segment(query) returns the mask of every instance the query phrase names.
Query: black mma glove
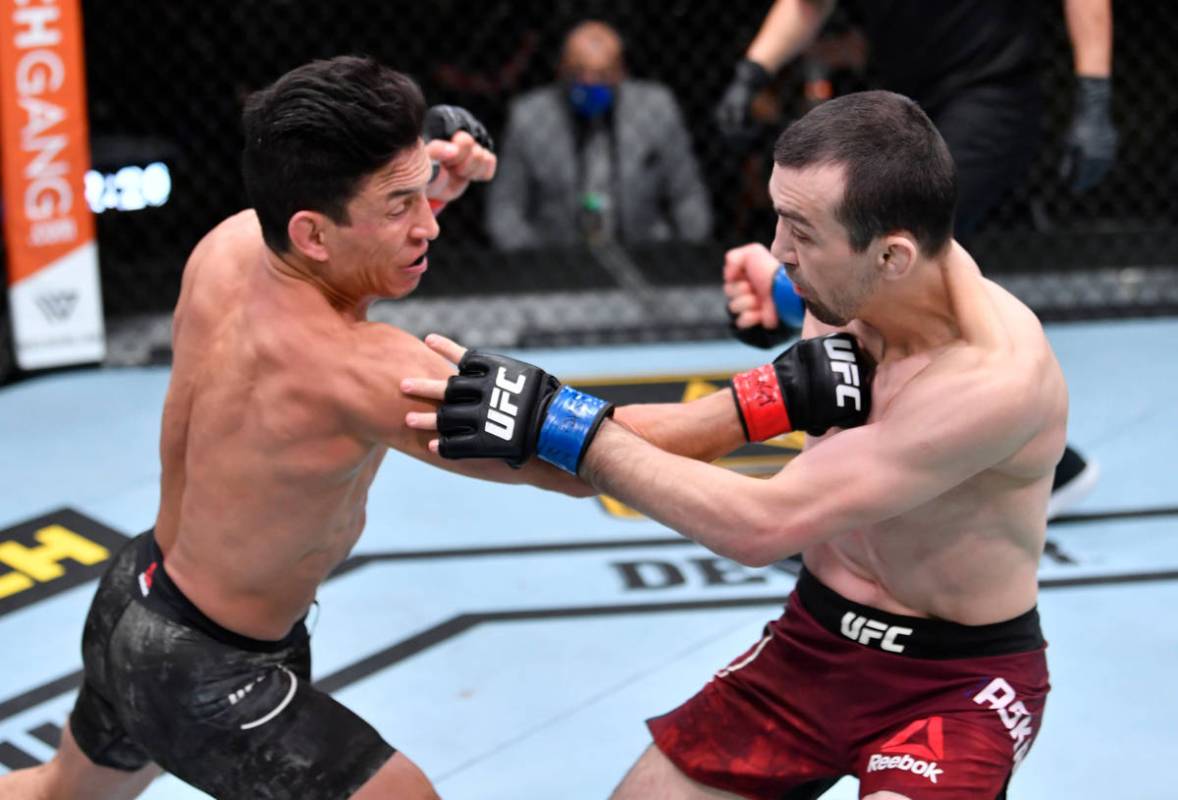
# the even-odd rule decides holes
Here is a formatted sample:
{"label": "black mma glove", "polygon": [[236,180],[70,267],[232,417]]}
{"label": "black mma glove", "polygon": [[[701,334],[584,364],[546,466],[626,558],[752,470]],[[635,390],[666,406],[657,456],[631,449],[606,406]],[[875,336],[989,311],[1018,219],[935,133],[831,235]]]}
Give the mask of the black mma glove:
{"label": "black mma glove", "polygon": [[536,366],[501,355],[468,350],[458,365],[458,374],[448,380],[442,404],[437,413],[440,455],[448,459],[499,458],[518,469],[534,454],[575,475],[583,456],[602,421],[613,413],[613,404],[563,385],[555,378]]}
{"label": "black mma glove", "polygon": [[732,386],[741,423],[750,442],[762,441],[792,430],[803,430],[812,435],[821,435],[831,427],[853,427],[865,424],[871,409],[871,382],[875,365],[871,357],[850,334],[839,333],[800,341],[777,357],[773,363],[733,376]]}
{"label": "black mma glove", "polygon": [[784,264],[777,269],[773,279],[772,294],[778,318],[778,324],[773,329],[757,324],[742,329],[736,325],[738,315],[729,311],[729,327],[733,336],[743,343],[764,349],[775,347],[795,337],[800,333],[804,320],[805,306],[789,279]]}
{"label": "black mma glove", "polygon": [[741,328],[736,325],[737,314],[729,311],[729,331],[738,340],[745,344],[763,349],[770,349],[780,345],[797,335],[797,329],[781,324],[771,329],[759,324]]}
{"label": "black mma glove", "polygon": [[1111,83],[1108,78],[1078,77],[1076,83],[1073,118],[1065,139],[1065,150],[1060,166],[1061,177],[1068,182],[1074,192],[1083,192],[1101,182],[1115,161],[1118,135],[1111,119]]}
{"label": "black mma glove", "polygon": [[760,64],[746,58],[737,63],[732,80],[726,89],[714,112],[717,125],[723,135],[731,139],[741,139],[748,136],[750,128],[749,113],[753,97],[763,87],[769,83],[770,75]]}
{"label": "black mma glove", "polygon": [[488,150],[494,151],[493,140],[484,125],[468,111],[461,107],[449,105],[437,105],[429,108],[424,119],[423,136],[426,141],[437,139],[449,140],[459,131],[465,131],[471,135],[479,145]]}

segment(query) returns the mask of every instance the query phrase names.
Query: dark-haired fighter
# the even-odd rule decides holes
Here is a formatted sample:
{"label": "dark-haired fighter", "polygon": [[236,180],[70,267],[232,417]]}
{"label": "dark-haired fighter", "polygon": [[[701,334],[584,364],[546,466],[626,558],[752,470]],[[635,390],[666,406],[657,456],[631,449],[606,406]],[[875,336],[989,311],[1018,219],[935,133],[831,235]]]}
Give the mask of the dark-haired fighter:
{"label": "dark-haired fighter", "polygon": [[[309,639],[303,620],[320,583],[351,549],[364,526],[367,491],[389,446],[442,465],[426,451],[422,434],[405,429],[401,417],[415,405],[396,388],[402,369],[443,375],[450,367],[415,338],[393,327],[365,322],[366,307],[377,297],[403,297],[416,287],[427,267],[427,249],[440,230],[434,213],[474,181],[491,179],[496,157],[474,139],[485,134],[465,113],[445,106],[427,117],[421,92],[409,78],[369,60],[343,57],[298,67],[249,99],[245,111],[244,178],[253,207],[222,222],[197,245],[187,264],[174,319],[174,364],[163,414],[161,500],[156,525],[116,556],[94,599],[83,637],[85,680],[55,759],[40,767],[0,777],[0,797],[133,798],[162,769],[218,798],[426,798],[436,796],[422,772],[356,715],[311,684]],[[488,463],[471,474],[585,492],[547,467],[519,472]],[[460,132],[424,143],[423,125],[430,134]]]}
{"label": "dark-haired fighter", "polygon": [[[136,796],[162,768],[217,798],[435,798],[422,772],[359,717],[311,684],[309,636],[303,620],[321,581],[349,552],[364,527],[366,493],[388,446],[422,456],[419,437],[399,423],[411,403],[398,393],[392,364],[434,372],[446,366],[408,333],[365,321],[366,306],[377,297],[403,297],[416,287],[427,267],[426,252],[439,231],[434,212],[476,180],[490,180],[496,158],[467,132],[423,143],[426,106],[412,80],[371,60],[343,57],[298,67],[246,101],[243,175],[253,208],[223,221],[196,246],[187,263],[173,322],[174,365],[163,413],[161,502],[155,525],[117,555],[99,586],[83,634],[84,682],[56,757],[44,766],[0,777],[0,797],[117,798]],[[503,467],[488,477],[524,478]],[[452,124],[452,109],[432,121]]]}
{"label": "dark-haired fighter", "polygon": [[[1009,777],[1036,737],[1049,687],[1043,640],[1036,611],[1037,569],[1044,542],[1052,472],[1064,446],[1067,405],[1065,382],[1038,320],[1020,301],[981,275],[975,261],[952,238],[956,179],[948,149],[926,115],[909,99],[888,92],[867,92],[829,100],[780,135],[769,188],[779,219],[766,274],[729,275],[732,312],[746,314],[764,302],[781,261],[807,307],[802,354],[785,373],[813,370],[813,342],[838,352],[833,335],[853,334],[878,360],[874,374],[836,357],[817,369],[839,371],[835,396],[848,406],[870,386],[873,398],[868,424],[809,438],[803,453],[766,481],[666,453],[606,418],[608,408],[524,363],[463,349],[439,337],[427,340],[461,366],[450,382],[411,381],[414,392],[446,400],[436,415],[414,413],[408,424],[438,430],[441,454],[458,457],[494,455],[520,461],[535,453],[718,553],[748,565],[765,565],[801,551],[805,565],[784,616],[766,626],[765,635],[678,709],[648,722],[655,741],[616,790],[615,798],[815,798],[846,774],[859,777],[861,798],[963,800],[1003,797]],[[490,410],[489,367],[516,384],[546,387],[536,394],[518,393],[518,420],[537,434],[506,450],[483,436]],[[777,390],[783,365],[734,380],[745,423],[792,412],[798,396]],[[735,412],[710,424],[742,442]],[[681,436],[709,435],[708,429],[683,427]]]}

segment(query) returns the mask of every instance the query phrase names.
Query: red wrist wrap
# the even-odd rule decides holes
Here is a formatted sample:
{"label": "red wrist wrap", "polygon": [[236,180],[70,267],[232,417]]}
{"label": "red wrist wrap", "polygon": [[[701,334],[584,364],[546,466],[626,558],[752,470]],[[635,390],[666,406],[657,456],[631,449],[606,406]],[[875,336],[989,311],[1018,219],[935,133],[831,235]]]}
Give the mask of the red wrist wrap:
{"label": "red wrist wrap", "polygon": [[752,370],[735,375],[732,380],[735,397],[750,442],[763,441],[779,434],[791,431],[792,427],[774,367],[771,363]]}
{"label": "red wrist wrap", "polygon": [[447,201],[431,198],[427,200],[430,208],[436,216],[447,204]]}

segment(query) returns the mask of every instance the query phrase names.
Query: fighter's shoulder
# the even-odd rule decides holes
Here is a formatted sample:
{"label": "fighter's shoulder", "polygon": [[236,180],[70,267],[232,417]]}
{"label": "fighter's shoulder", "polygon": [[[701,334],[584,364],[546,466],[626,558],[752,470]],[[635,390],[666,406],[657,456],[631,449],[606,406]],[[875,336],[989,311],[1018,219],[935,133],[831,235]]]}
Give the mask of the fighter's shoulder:
{"label": "fighter's shoulder", "polygon": [[969,419],[984,421],[988,430],[1005,432],[1017,438],[1031,435],[1052,420],[1054,409],[1060,408],[1060,396],[1066,394],[1060,372],[1048,347],[994,347],[959,341],[940,349],[926,368],[913,379],[912,386],[922,388],[913,395],[924,401],[950,401],[954,407],[966,412]]}
{"label": "fighter's shoulder", "polygon": [[395,326],[379,322],[363,322],[349,327],[347,357],[340,364],[351,379],[351,383],[361,392],[367,391],[383,395],[396,390],[402,378],[413,376],[447,377],[451,371],[446,361],[428,348],[420,338]]}
{"label": "fighter's shoulder", "polygon": [[931,377],[958,378],[968,380],[981,389],[997,392],[1012,392],[1025,389],[1035,384],[1046,367],[1050,356],[1050,350],[1035,343],[1019,346],[1013,338],[1011,346],[997,346],[964,341],[957,341],[937,350],[933,356],[925,373]]}
{"label": "fighter's shoulder", "polygon": [[255,212],[251,209],[246,209],[223,220],[202,237],[191,253],[186,265],[186,271],[202,269],[207,262],[214,261],[222,263],[228,259],[244,257],[249,245],[259,246],[263,244],[260,225]]}
{"label": "fighter's shoulder", "polygon": [[393,325],[380,322],[361,322],[348,327],[356,353],[369,358],[395,359],[411,357],[417,352],[429,350],[420,339],[412,334]]}
{"label": "fighter's shoulder", "polygon": [[252,209],[245,209],[224,219],[210,230],[198,244],[196,248],[216,246],[225,243],[234,244],[249,241],[261,241],[261,228],[256,212]]}
{"label": "fighter's shoulder", "polygon": [[346,415],[363,435],[387,441],[404,433],[402,422],[404,412],[415,402],[401,391],[400,382],[407,377],[447,378],[453,371],[448,363],[426,346],[422,340],[404,330],[380,322],[363,322],[350,327],[346,354],[333,368],[337,378],[333,382],[337,402]]}
{"label": "fighter's shoulder", "polygon": [[1042,324],[1034,312],[1017,297],[1001,286],[987,279],[984,283],[993,303],[1005,336],[987,348],[992,356],[1002,361],[1007,371],[1028,374],[1034,378],[1043,378],[1045,372],[1057,369],[1058,365]]}

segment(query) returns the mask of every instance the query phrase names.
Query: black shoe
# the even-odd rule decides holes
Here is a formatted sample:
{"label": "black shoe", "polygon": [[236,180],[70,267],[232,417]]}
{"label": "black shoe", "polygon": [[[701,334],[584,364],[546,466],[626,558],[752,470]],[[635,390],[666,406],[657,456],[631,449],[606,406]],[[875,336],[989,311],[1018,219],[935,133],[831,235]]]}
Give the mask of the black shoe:
{"label": "black shoe", "polygon": [[1048,508],[1047,519],[1053,519],[1064,511],[1078,504],[1090,494],[1098,480],[1100,471],[1096,462],[1086,460],[1069,445],[1065,449],[1063,456],[1056,468]]}

